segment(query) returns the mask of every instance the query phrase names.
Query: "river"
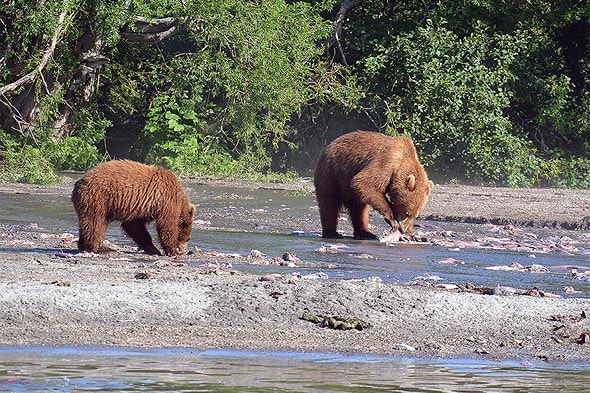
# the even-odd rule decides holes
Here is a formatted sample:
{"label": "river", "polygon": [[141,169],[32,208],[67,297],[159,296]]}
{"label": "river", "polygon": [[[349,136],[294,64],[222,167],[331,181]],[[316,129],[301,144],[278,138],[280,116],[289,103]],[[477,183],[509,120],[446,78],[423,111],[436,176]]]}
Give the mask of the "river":
{"label": "river", "polygon": [[[241,189],[193,184],[188,186],[189,194],[197,209],[194,233],[191,242],[194,252],[248,255],[255,249],[263,256],[262,263],[236,263],[232,268],[259,273],[276,273],[322,274],[329,279],[377,277],[385,281],[406,284],[421,281],[448,285],[503,286],[524,289],[535,287],[565,297],[590,297],[590,285],[587,279],[574,276],[572,270],[590,270],[590,242],[584,233],[576,232],[555,235],[550,231],[479,226],[473,236],[453,236],[472,233],[475,227],[462,224],[417,221],[417,233],[438,234],[431,241],[393,244],[346,239],[334,243],[318,237],[319,219],[313,196],[289,190],[249,188]],[[584,392],[590,384],[590,364],[557,364],[542,362],[496,362],[468,359],[431,359],[312,353],[269,353],[219,350],[106,348],[100,347],[2,347],[0,351],[0,391],[112,391],[319,392],[331,391],[356,392],[396,391],[403,392],[541,392],[545,391]],[[2,193],[0,199],[3,207],[0,211],[0,224],[36,225],[53,232],[76,232],[76,218],[67,195]],[[108,229],[107,238],[116,243],[129,243],[115,224]],[[516,251],[505,231],[519,231],[520,251]],[[545,267],[543,271],[509,269],[515,262],[524,267],[535,265]],[[385,229],[381,218],[374,214],[370,220],[377,231]],[[295,257],[293,264],[286,264],[281,256],[287,253]],[[342,231],[350,233],[347,222],[342,221]],[[556,247],[542,248],[550,243]]]}

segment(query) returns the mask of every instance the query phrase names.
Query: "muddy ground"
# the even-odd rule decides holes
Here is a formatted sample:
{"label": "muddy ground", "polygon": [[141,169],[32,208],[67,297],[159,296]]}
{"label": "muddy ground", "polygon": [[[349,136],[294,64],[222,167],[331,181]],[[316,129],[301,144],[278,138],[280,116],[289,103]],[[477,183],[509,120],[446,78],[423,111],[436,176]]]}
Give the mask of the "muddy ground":
{"label": "muddy ground", "polygon": [[[129,246],[122,247],[119,253],[104,257],[76,254],[75,229],[67,233],[52,233],[33,225],[9,225],[0,224],[0,345],[56,345],[160,347],[181,347],[386,354],[413,356],[564,361],[587,361],[590,357],[590,299],[556,297],[533,291],[517,294],[501,291],[477,291],[463,287],[448,289],[383,283],[377,278],[362,280],[325,280],[291,274],[262,276],[235,271],[229,266],[240,262],[239,258],[205,256],[197,251],[191,255],[175,258],[145,256]],[[569,235],[590,243],[590,190],[515,189],[437,185],[423,215],[424,221],[444,227],[446,222],[471,222],[470,232],[489,223]],[[10,193],[69,195],[72,185],[71,178],[56,186],[0,185],[0,196]],[[220,184],[251,188],[285,188],[298,192],[312,192],[310,181],[287,184],[244,182],[221,182],[201,179],[189,181],[198,184]],[[319,221],[298,223],[302,230],[318,230]]]}

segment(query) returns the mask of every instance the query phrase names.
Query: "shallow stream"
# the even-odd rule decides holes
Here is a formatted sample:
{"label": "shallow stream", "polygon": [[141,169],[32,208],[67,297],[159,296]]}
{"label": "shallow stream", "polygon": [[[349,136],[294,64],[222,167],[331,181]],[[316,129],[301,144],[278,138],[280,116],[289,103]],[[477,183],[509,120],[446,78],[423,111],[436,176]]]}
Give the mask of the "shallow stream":
{"label": "shallow stream", "polygon": [[187,349],[70,348],[0,348],[0,390],[18,392],[52,391],[57,392],[92,391],[195,392],[434,392],[586,392],[590,381],[590,367],[582,365],[559,366],[536,363],[496,362],[464,359],[446,360],[431,360],[393,357],[337,355],[339,354],[244,352],[213,350],[202,351]]}
{"label": "shallow stream", "polygon": [[[246,256],[258,251],[248,264],[237,258],[233,268],[264,274],[314,274],[323,279],[379,277],[383,281],[407,284],[418,282],[496,287],[503,286],[521,289],[537,288],[564,297],[590,297],[590,283],[587,277],[572,273],[590,270],[590,236],[581,232],[556,232],[548,229],[505,228],[438,222],[418,221],[416,231],[428,238],[429,242],[396,243],[391,245],[374,241],[326,241],[316,235],[320,228],[318,212],[313,197],[305,192],[269,189],[223,187],[189,184],[188,191],[197,211],[191,244],[193,251],[213,256],[221,254]],[[453,391],[469,392],[586,391],[590,381],[590,365],[554,365],[541,363],[493,362],[466,359],[443,360],[305,353],[270,353],[190,350],[186,349],[142,350],[114,348],[0,348],[0,391],[232,391],[297,392],[339,391],[352,392],[395,391],[418,392]],[[0,194],[0,224],[32,225],[48,232],[76,234],[77,220],[68,196],[46,193]],[[133,244],[121,234],[117,224],[109,226],[107,238],[116,244]],[[516,262],[525,267],[535,265],[545,267],[545,272],[507,269]],[[376,234],[386,229],[383,220],[376,214],[370,219]],[[350,225],[345,220],[340,224],[342,233],[350,235]],[[282,259],[285,252],[295,257],[290,264]]]}
{"label": "shallow stream", "polygon": [[[580,272],[590,269],[590,237],[587,233],[577,232],[558,233],[548,229],[531,230],[481,225],[418,221],[416,231],[432,241],[388,244],[375,241],[355,241],[350,238],[340,241],[326,241],[317,235],[320,230],[319,215],[313,196],[285,190],[255,189],[234,189],[194,185],[189,189],[197,196],[192,198],[197,205],[197,224],[192,238],[199,250],[246,255],[254,249],[266,255],[268,264],[239,266],[233,268],[282,273],[293,271],[305,274],[321,271],[329,278],[362,278],[376,276],[387,282],[412,283],[420,279],[430,283],[487,286],[504,286],[525,289],[536,287],[544,291],[564,296],[590,297],[590,282],[581,275],[574,277],[572,270]],[[370,217],[374,233],[381,234],[387,228],[381,217],[374,213]],[[525,267],[533,265],[545,267],[547,271],[541,273],[508,269],[515,262]],[[288,267],[282,262],[276,263],[286,252],[298,258],[293,267]],[[338,229],[349,237],[352,229],[343,215]],[[569,247],[555,247],[564,242],[569,242]],[[486,239],[485,244],[481,241],[466,241],[466,239]],[[512,231],[517,240],[509,240],[512,234],[507,231]]]}

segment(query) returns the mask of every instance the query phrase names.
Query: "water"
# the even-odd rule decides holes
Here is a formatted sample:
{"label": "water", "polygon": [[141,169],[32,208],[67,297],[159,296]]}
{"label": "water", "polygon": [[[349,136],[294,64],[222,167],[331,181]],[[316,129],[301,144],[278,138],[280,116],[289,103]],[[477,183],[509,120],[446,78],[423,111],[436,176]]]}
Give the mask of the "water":
{"label": "water", "polygon": [[531,363],[476,361],[467,359],[445,360],[429,360],[397,357],[326,354],[243,352],[216,350],[176,349],[73,348],[0,348],[0,390],[19,392],[50,391],[65,392],[77,391],[208,392],[470,392],[585,392],[590,381],[590,369],[588,365],[565,366]]}
{"label": "water", "polygon": [[[320,229],[319,216],[313,196],[290,191],[254,188],[246,189],[188,184],[187,188],[191,201],[197,205],[196,220],[190,245],[207,252],[247,255],[255,248],[270,257],[280,258],[286,252],[296,255],[302,261],[291,268],[274,264],[259,265],[235,263],[231,266],[236,269],[261,273],[294,273],[307,274],[320,271],[330,278],[345,279],[379,276],[383,281],[406,284],[425,277],[431,282],[462,285],[469,283],[478,286],[508,286],[526,290],[534,287],[566,297],[590,297],[590,279],[580,280],[572,278],[571,267],[577,267],[579,271],[590,270],[590,237],[580,232],[566,233],[573,238],[582,236],[583,243],[578,245],[578,250],[570,255],[566,253],[518,252],[492,249],[443,247],[438,245],[398,243],[392,246],[372,241],[356,241],[349,239],[338,241],[327,241],[315,235]],[[0,194],[3,207],[0,211],[0,224],[34,224],[46,231],[77,233],[77,219],[68,195],[36,194]],[[515,262],[524,265],[539,264],[549,269],[548,273],[489,270],[495,266],[507,266]],[[430,227],[438,227],[464,233],[472,230],[474,225],[425,222],[418,220],[419,230],[426,230]],[[107,238],[117,244],[134,245],[122,232],[119,226],[113,222],[107,230]],[[385,225],[379,215],[375,214],[370,217],[376,233],[385,229]],[[321,246],[338,246],[338,254],[317,252]],[[340,229],[346,234],[351,232],[350,224],[343,222]],[[553,231],[537,231],[539,237],[551,236]],[[454,259],[456,264],[440,263],[450,258]],[[565,293],[566,286],[573,289],[572,293]],[[294,231],[303,235],[293,236]]]}
{"label": "water", "polygon": [[[576,280],[572,278],[571,267],[576,267],[580,270],[590,270],[590,238],[582,235],[582,243],[578,245],[578,250],[570,255],[566,253],[519,252],[465,247],[459,249],[423,244],[408,244],[400,243],[390,246],[373,241],[356,241],[349,239],[338,241],[326,241],[312,233],[320,230],[319,216],[313,196],[297,194],[291,191],[259,189],[238,190],[229,188],[194,185],[189,188],[193,202],[197,204],[197,218],[206,221],[209,227],[205,230],[197,226],[193,235],[193,241],[201,250],[247,255],[253,249],[257,249],[271,257],[280,257],[286,252],[294,254],[302,261],[293,269],[275,265],[260,266],[254,265],[243,266],[233,264],[234,268],[243,270],[280,273],[295,271],[305,274],[320,270],[332,278],[364,278],[377,275],[385,282],[407,283],[415,281],[417,277],[440,278],[437,282],[463,284],[468,282],[478,286],[506,286],[528,289],[534,287],[563,296],[590,297],[590,283],[586,280]],[[515,262],[524,266],[538,264],[550,269],[549,273],[538,273],[489,270],[495,266],[507,266]],[[470,232],[474,225],[443,223],[430,223],[417,220],[424,231],[431,227],[439,227],[459,232]],[[375,214],[370,217],[376,233],[386,228],[379,214]],[[340,248],[337,254],[317,252],[321,247],[332,245]],[[537,237],[551,236],[554,232],[547,230],[537,230]],[[351,233],[350,225],[346,222],[341,225],[341,231]],[[455,264],[440,263],[450,258],[457,260]],[[303,236],[290,236],[295,231],[303,232]],[[564,291],[565,287],[573,288],[574,292],[569,294]],[[566,233],[576,239],[581,233]]]}
{"label": "water", "polygon": [[[590,297],[590,285],[587,281],[573,280],[570,270],[558,268],[547,273],[528,273],[513,271],[499,271],[486,269],[495,266],[507,266],[516,261],[523,265],[540,264],[548,268],[567,266],[590,266],[587,255],[538,254],[533,258],[529,254],[496,250],[466,249],[454,251],[439,246],[414,244],[399,244],[388,246],[376,242],[347,240],[335,242],[327,242],[319,237],[261,233],[241,233],[237,236],[230,232],[215,232],[196,230],[193,237],[204,252],[213,250],[229,253],[237,253],[241,255],[248,255],[252,248],[259,249],[269,256],[281,256],[286,252],[294,254],[303,261],[292,268],[272,264],[260,266],[233,264],[234,268],[251,272],[280,273],[298,272],[304,274],[308,274],[319,271],[326,273],[330,278],[344,279],[365,278],[378,275],[384,282],[410,283],[421,277],[425,277],[433,282],[464,284],[468,282],[478,286],[509,286],[523,289],[537,287],[545,291],[557,293],[563,296]],[[336,244],[339,250],[337,254],[317,252],[318,248]],[[563,291],[567,285],[578,291],[570,296]],[[448,258],[459,260],[457,264],[439,263]],[[219,238],[232,239],[221,243]]]}
{"label": "water", "polygon": [[[270,353],[188,349],[171,349],[0,347],[0,391],[163,391],[270,392],[374,392],[389,391],[412,392],[535,392],[552,391],[585,392],[590,381],[590,364],[566,364],[499,362],[465,359],[428,359],[309,353]],[[256,273],[307,274],[321,272],[336,280],[377,276],[384,281],[407,284],[421,277],[440,277],[440,282],[489,286],[535,287],[567,297],[590,297],[590,282],[582,280],[574,280],[568,266],[590,267],[589,239],[573,253],[536,253],[474,248],[460,248],[423,244],[397,244],[390,246],[376,242],[347,240],[329,243],[313,234],[320,229],[318,212],[312,196],[290,191],[261,189],[237,189],[194,184],[188,186],[190,198],[197,206],[197,219],[191,243],[202,251],[246,255],[253,249],[258,249],[270,258],[289,252],[301,260],[292,267],[271,263],[261,265],[235,262],[232,268]],[[0,193],[0,224],[33,225],[48,233],[77,232],[77,219],[67,195],[38,192],[29,194]],[[514,262],[528,265],[535,263],[549,268],[549,273],[529,273],[488,270],[493,266],[506,266]],[[433,226],[465,233],[473,227],[459,224],[419,222],[424,230]],[[114,223],[108,229],[107,238],[118,244],[132,244]],[[385,228],[381,218],[375,214],[370,221],[379,230]],[[337,254],[316,251],[325,246],[338,246]],[[577,292],[566,294],[563,287],[573,287]],[[457,260],[454,264],[440,263],[450,258]],[[349,225],[344,223],[341,230],[350,233]],[[572,237],[581,237],[580,233],[570,233]],[[293,231],[301,231],[301,235],[293,236]],[[542,231],[539,236],[550,236]]]}

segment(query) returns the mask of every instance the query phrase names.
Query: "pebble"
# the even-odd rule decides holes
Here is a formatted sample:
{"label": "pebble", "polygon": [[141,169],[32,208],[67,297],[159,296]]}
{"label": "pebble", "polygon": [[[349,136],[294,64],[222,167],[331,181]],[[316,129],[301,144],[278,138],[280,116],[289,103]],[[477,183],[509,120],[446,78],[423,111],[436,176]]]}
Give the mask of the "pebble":
{"label": "pebble", "polygon": [[307,231],[309,232],[297,230],[296,231],[292,231],[289,235],[292,236],[296,236],[315,237],[320,237],[322,236],[320,232],[312,231]]}
{"label": "pebble", "polygon": [[321,272],[314,272],[316,273],[311,273],[303,276],[300,278],[310,280],[327,279],[329,278],[328,274]]}
{"label": "pebble", "polygon": [[455,284],[447,284],[441,283],[443,284],[436,284],[435,287],[436,288],[450,290],[455,290],[460,288]]}
{"label": "pebble", "polygon": [[412,351],[410,352],[416,351],[415,347],[413,347],[413,346],[401,343],[396,343],[395,345],[394,343],[392,348],[395,350],[408,351]]}
{"label": "pebble", "polygon": [[282,280],[282,276],[279,274],[269,274],[260,277],[259,281],[268,282],[273,282],[277,281]]}
{"label": "pebble", "polygon": [[286,252],[282,255],[282,259],[283,261],[292,262],[299,262],[300,260],[296,255]]}
{"label": "pebble", "polygon": [[440,264],[444,264],[455,265],[460,264],[464,264],[466,263],[453,258],[445,258],[437,262]]}
{"label": "pebble", "polygon": [[487,270],[506,271],[526,272],[545,273],[550,271],[544,266],[539,264],[535,264],[524,266],[518,262],[514,262],[509,265],[503,265],[486,267]]}
{"label": "pebble", "polygon": [[313,251],[320,253],[337,253],[342,252],[342,250],[347,248],[349,247],[345,245],[335,244],[324,244],[319,248]]}
{"label": "pebble", "polygon": [[249,256],[251,258],[260,258],[266,256],[266,254],[265,254],[260,251],[256,249],[254,249],[250,251]]}
{"label": "pebble", "polygon": [[574,279],[579,280],[586,281],[590,281],[590,270],[588,270],[581,272],[576,271],[578,270],[573,270],[572,273]]}

